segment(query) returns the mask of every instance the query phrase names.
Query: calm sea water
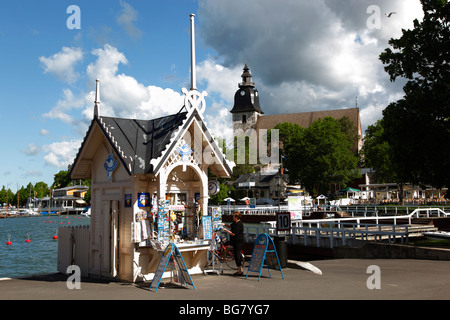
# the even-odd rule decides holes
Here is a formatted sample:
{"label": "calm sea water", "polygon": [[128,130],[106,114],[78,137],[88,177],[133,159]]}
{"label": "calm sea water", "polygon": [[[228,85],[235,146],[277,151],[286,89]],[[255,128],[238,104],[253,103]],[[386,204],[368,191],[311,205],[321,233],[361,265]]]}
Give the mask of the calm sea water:
{"label": "calm sea water", "polygon": [[[0,219],[0,278],[7,277],[16,277],[37,274],[57,272],[57,252],[58,242],[52,238],[57,234],[59,226],[66,226],[89,225],[90,219],[83,216],[42,216],[32,217],[23,217]],[[10,245],[6,245],[8,238],[13,243]],[[27,238],[32,241],[26,242]]]}

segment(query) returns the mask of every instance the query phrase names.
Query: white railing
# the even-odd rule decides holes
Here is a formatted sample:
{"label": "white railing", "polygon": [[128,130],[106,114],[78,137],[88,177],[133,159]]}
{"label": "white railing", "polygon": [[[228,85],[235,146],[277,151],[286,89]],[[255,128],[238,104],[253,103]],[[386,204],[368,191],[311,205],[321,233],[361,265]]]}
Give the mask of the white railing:
{"label": "white railing", "polygon": [[[365,212],[364,216],[356,216],[343,218],[296,220],[291,221],[291,229],[289,233],[277,233],[275,221],[270,221],[258,226],[250,225],[245,227],[245,234],[246,242],[253,242],[259,234],[266,233],[272,236],[282,235],[286,235],[289,242],[295,244],[303,241],[304,245],[310,244],[315,241],[317,248],[321,246],[322,239],[329,239],[329,245],[332,247],[339,242],[346,245],[350,239],[369,240],[376,240],[386,239],[390,242],[397,238],[401,238],[401,243],[408,242],[408,232],[413,218],[429,217],[449,217],[450,213],[445,212],[439,208],[420,208],[407,215],[381,216],[376,211],[373,216],[368,216],[368,211]],[[398,224],[400,219],[403,223],[407,220],[409,224]],[[380,223],[390,220],[392,224]],[[363,223],[370,220],[376,223]],[[299,237],[304,238],[299,241]]]}
{"label": "white railing", "polygon": [[[353,240],[379,241],[387,239],[390,243],[396,240],[394,239],[400,238],[401,243],[408,243],[408,225],[376,225],[368,224],[346,223],[347,228],[342,224],[336,227],[331,224],[326,227],[319,224],[315,227],[310,226],[292,227],[290,233],[277,232],[276,228],[268,225],[264,226],[244,226],[245,239],[247,243],[253,242],[259,234],[266,233],[272,236],[286,236],[288,243],[294,244],[303,244],[304,246],[313,245],[320,247],[326,246],[332,248],[337,245],[345,246]],[[329,241],[326,245],[324,239]],[[390,230],[383,229],[388,227]]]}
{"label": "white railing", "polygon": [[250,206],[246,205],[231,205],[229,206],[221,206],[222,212],[224,214],[233,214],[233,212],[238,211],[242,213],[242,214],[263,215],[275,215],[277,211],[278,212],[284,212],[288,211],[288,207],[286,206],[257,206],[254,208],[250,208]]}
{"label": "white railing", "polygon": [[[450,214],[445,212],[445,210],[450,211],[450,207],[448,206],[431,207],[425,208],[423,207],[419,208],[416,206],[373,206],[353,205],[347,206],[325,205],[313,205],[308,206],[304,206],[301,211],[306,215],[311,212],[346,212],[349,216],[354,217],[360,216],[364,217],[391,216],[407,216],[417,210],[420,212],[424,211],[433,211],[438,212],[438,216],[449,216]],[[279,211],[284,212],[289,211],[287,205],[275,206],[256,206],[254,209],[247,205],[221,205],[222,213],[225,214],[231,214],[235,211],[239,211],[244,214],[274,214]]]}

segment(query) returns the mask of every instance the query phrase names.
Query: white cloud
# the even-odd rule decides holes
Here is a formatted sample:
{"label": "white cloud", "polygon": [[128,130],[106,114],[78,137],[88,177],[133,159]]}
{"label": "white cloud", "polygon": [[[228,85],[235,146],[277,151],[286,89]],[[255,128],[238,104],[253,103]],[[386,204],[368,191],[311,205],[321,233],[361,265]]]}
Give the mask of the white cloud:
{"label": "white cloud", "polygon": [[[209,96],[219,95],[213,102],[232,103],[225,96],[233,97],[245,60],[247,61],[260,95],[261,108],[267,114],[314,111],[354,107],[357,96],[364,129],[382,116],[382,111],[403,88],[397,83],[391,83],[378,56],[387,48],[389,38],[401,36],[401,28],[411,28],[413,19],[423,17],[420,0],[369,0],[353,1],[343,0],[291,1],[253,0],[243,1],[199,0],[199,14],[202,19],[200,33],[205,43],[217,52],[217,58],[201,62],[199,69],[200,78],[205,82]],[[380,7],[380,29],[370,29],[366,26],[369,15],[366,10],[371,4]],[[398,12],[388,19],[384,12]]]}
{"label": "white cloud", "polygon": [[[92,90],[76,94],[70,89],[63,89],[63,96],[49,112],[45,113],[43,117],[59,120],[70,125],[81,137],[85,134],[89,124],[93,117],[93,111],[95,92],[95,80],[100,79],[100,101],[99,114],[105,116],[113,116],[126,118],[151,119],[175,113],[182,108],[184,99],[181,93],[175,91],[154,86],[147,86],[141,83],[133,77],[119,72],[120,64],[127,64],[128,62],[124,54],[107,43],[104,47],[95,49],[91,53],[96,59],[86,67],[87,82],[92,84]],[[79,139],[57,142],[43,147],[46,164],[61,168],[65,167],[73,161],[80,144]]]}
{"label": "white cloud", "polygon": [[[95,79],[99,79],[101,88],[100,91],[101,95],[100,114],[107,116],[118,116],[128,118],[150,119],[178,112],[183,105],[183,98],[181,94],[171,89],[165,89],[153,86],[147,86],[137,81],[134,77],[123,74],[118,74],[119,65],[128,63],[125,55],[112,46],[107,44],[102,48],[96,49],[92,51],[93,55],[97,56],[97,60],[89,65],[86,72],[92,83],[94,84]],[[85,94],[85,101],[90,99],[83,112],[84,116],[88,118],[92,118],[92,113],[94,97],[94,91]]]}
{"label": "white cloud", "polygon": [[233,144],[233,130],[231,125],[232,121],[231,115],[228,108],[223,108],[225,107],[220,108],[216,107],[214,112],[212,113],[205,114],[205,121],[207,126],[210,130],[212,134],[215,138],[220,138],[225,139],[227,145]]}
{"label": "white cloud", "polygon": [[68,124],[74,124],[75,120],[75,116],[69,113],[74,109],[80,109],[83,107],[84,103],[83,99],[76,97],[70,89],[63,89],[63,99],[58,100],[57,104],[48,112],[42,115],[43,117],[53,119],[58,119]]}
{"label": "white cloud", "polygon": [[76,155],[81,144],[81,139],[74,139],[69,141],[55,142],[51,144],[43,146],[43,148],[47,155],[44,158],[46,164],[56,167],[62,170],[66,169],[68,165],[72,163]]}
{"label": "white cloud", "polygon": [[200,63],[197,67],[197,77],[198,81],[202,87],[202,91],[205,90],[209,93],[218,93],[218,99],[222,100],[226,103],[232,103],[234,99],[234,95],[237,89],[237,84],[242,80],[241,77],[243,66],[236,66],[233,68],[229,68],[225,67],[218,62],[210,58]]}
{"label": "white cloud", "polygon": [[49,135],[50,133],[50,131],[46,129],[41,129],[40,131],[40,135],[43,136]]}
{"label": "white cloud", "polygon": [[61,51],[47,58],[43,56],[39,57],[40,62],[41,62],[44,69],[44,73],[50,73],[56,76],[61,80],[66,82],[72,84],[78,79],[79,74],[75,72],[74,68],[75,64],[83,59],[83,53],[81,48],[75,48],[63,47]]}
{"label": "white cloud", "polygon": [[138,17],[138,13],[131,5],[126,2],[122,0],[120,0],[120,4],[122,8],[121,14],[117,17],[117,23],[124,28],[128,35],[134,38],[138,38],[142,36],[143,32],[138,28],[135,26],[135,22],[136,22]]}
{"label": "white cloud", "polygon": [[33,143],[29,143],[27,149],[24,150],[24,153],[30,156],[32,156],[37,155],[40,151],[40,147]]}

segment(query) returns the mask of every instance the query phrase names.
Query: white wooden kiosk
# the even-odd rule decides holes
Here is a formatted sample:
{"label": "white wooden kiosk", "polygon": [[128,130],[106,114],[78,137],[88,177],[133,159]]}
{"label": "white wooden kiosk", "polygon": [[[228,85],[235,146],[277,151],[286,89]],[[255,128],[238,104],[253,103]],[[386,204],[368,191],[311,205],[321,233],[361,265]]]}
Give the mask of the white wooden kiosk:
{"label": "white wooden kiosk", "polygon": [[190,91],[183,88],[185,103],[177,114],[150,120],[127,119],[99,116],[100,93],[98,79],[96,85],[96,95],[94,107],[94,117],[70,171],[72,179],[91,179],[91,213],[89,255],[89,275],[119,279],[133,282],[152,279],[159,261],[160,253],[170,241],[177,244],[190,274],[202,272],[205,264],[206,251],[209,247],[208,241],[203,241],[201,229],[198,223],[208,212],[208,169],[218,177],[230,177],[234,163],[228,162],[207,128],[203,118],[206,92],[199,93],[196,89],[195,78],[195,54],[193,18],[191,14],[191,66],[192,82]]}

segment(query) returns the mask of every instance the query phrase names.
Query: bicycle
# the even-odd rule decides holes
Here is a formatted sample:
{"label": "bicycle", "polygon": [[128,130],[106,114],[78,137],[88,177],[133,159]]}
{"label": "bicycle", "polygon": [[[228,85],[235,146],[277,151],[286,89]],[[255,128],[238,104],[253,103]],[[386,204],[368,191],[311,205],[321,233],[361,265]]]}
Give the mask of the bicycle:
{"label": "bicycle", "polygon": [[[234,258],[232,247],[226,240],[227,239],[217,236],[215,233],[214,235],[211,246],[216,248],[212,250],[208,250],[207,255],[207,261],[206,266],[212,265],[214,256],[220,263],[224,263],[229,267],[233,269],[237,269]],[[242,268],[245,266],[245,255],[241,249]]]}

